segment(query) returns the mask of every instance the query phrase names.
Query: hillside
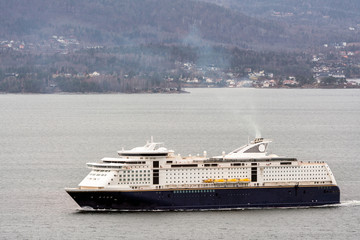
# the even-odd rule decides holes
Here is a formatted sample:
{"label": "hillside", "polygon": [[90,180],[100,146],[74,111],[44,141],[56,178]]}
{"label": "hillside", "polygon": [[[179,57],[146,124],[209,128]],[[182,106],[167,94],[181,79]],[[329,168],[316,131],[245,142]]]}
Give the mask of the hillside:
{"label": "hillside", "polygon": [[264,20],[269,20],[283,25],[290,35],[296,35],[310,44],[311,41],[315,42],[314,46],[325,43],[334,42],[342,42],[340,41],[351,42],[358,41],[360,32],[360,1],[356,0],[287,0],[244,0],[240,1],[234,0],[200,0],[198,1],[212,3],[225,8],[244,13],[252,17]]}
{"label": "hillside", "polygon": [[345,77],[359,77],[360,39],[359,3],[352,0],[345,0],[341,4],[335,1],[315,0],[277,0],[269,1],[261,0],[245,1],[225,0],[13,0],[0,0],[0,92],[37,92],[47,93],[63,91],[69,92],[179,92],[182,87],[203,86],[221,87],[228,86],[236,86],[248,78],[254,80],[253,86],[283,87],[304,86],[314,87],[319,82],[326,87],[344,87]]}
{"label": "hillside", "polygon": [[276,22],[260,20],[255,17],[250,17],[241,13],[215,4],[198,1],[169,0],[124,0],[120,1],[112,0],[65,0],[61,1],[51,0],[16,0],[10,1],[0,0],[0,39],[7,39],[39,41],[54,35],[73,36],[82,43],[88,43],[106,45],[118,45],[158,43],[203,44],[219,44],[232,45],[247,48],[298,47],[304,45],[304,41],[298,38],[285,28],[283,24]]}
{"label": "hillside", "polygon": [[112,46],[156,43],[169,44],[191,44],[196,46],[207,44],[216,44],[236,46],[243,48],[262,49],[301,49],[318,46],[330,42],[354,42],[359,38],[360,30],[360,2],[356,0],[346,0],[342,1],[330,0],[276,0],[272,1],[262,0],[171,0],[75,0],[15,0],[11,1],[0,0],[0,40],[17,40],[40,41],[54,35],[59,36],[73,37],[85,45],[90,44]]}

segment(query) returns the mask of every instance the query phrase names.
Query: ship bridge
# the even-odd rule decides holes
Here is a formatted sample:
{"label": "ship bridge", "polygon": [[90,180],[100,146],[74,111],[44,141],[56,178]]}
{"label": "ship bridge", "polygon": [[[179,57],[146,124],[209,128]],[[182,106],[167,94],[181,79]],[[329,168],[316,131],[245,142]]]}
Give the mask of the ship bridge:
{"label": "ship bridge", "polygon": [[167,156],[171,151],[170,151],[164,147],[162,142],[153,142],[153,140],[151,137],[151,141],[146,143],[146,145],[142,147],[136,147],[130,150],[126,150],[118,151],[118,155],[121,156],[129,157],[144,156]]}

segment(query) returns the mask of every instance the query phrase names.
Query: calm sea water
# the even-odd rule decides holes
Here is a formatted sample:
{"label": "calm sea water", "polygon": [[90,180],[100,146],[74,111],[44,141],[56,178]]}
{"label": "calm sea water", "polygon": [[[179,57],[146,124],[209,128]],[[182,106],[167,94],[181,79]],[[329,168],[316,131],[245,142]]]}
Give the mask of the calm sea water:
{"label": "calm sea water", "polygon": [[[0,95],[0,239],[196,239],[358,239],[360,232],[360,90],[292,90],[230,89],[190,89],[191,94],[89,95]],[[301,160],[315,160],[326,161],[330,166],[340,186],[342,204],[336,207],[322,208],[243,210],[233,211],[171,212],[80,212],[74,201],[65,193],[64,187],[75,187],[89,172],[85,164],[106,157],[115,157],[117,150],[143,145],[152,135],[156,141],[164,141],[167,147],[185,155],[201,153],[206,150],[210,156],[230,151],[258,135],[275,140],[269,150],[279,155],[296,157]]]}

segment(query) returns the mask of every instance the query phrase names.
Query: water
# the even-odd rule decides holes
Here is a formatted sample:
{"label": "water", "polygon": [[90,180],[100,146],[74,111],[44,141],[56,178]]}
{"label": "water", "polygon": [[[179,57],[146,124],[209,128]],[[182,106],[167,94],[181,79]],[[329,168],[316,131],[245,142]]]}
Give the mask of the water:
{"label": "water", "polygon": [[[219,89],[191,89],[191,94],[89,95],[0,95],[0,239],[102,239],[106,238],[129,239],[287,239],[357,239],[360,232],[360,159],[359,155],[360,137],[360,92],[356,90],[306,90]],[[205,149],[209,156],[231,151],[257,135],[273,139],[274,143],[270,147],[271,152],[281,155],[297,157],[301,160],[314,160],[325,161],[330,165],[341,189],[341,204],[335,207],[321,208],[242,210],[232,211],[170,212],[80,212],[76,203],[64,192],[64,187],[75,187],[87,174],[86,162],[96,161],[105,156],[116,157],[116,150],[142,145],[153,135],[155,141],[164,141],[167,147],[183,154],[202,154]]]}

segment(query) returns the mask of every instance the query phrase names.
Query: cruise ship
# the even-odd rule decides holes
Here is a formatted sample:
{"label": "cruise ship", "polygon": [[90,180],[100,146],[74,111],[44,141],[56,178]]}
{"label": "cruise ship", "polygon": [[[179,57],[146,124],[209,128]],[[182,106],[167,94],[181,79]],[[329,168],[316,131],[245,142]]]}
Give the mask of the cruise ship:
{"label": "cruise ship", "polygon": [[126,150],[118,151],[118,158],[104,158],[99,162],[86,164],[92,170],[80,183],[77,188],[65,188],[66,192],[72,197],[81,208],[99,210],[124,210],[128,211],[145,210],[185,210],[208,209],[228,209],[315,206],[340,203],[340,191],[333,174],[326,162],[316,161],[300,161],[295,158],[281,157],[274,154],[268,154],[267,150],[271,140],[257,138],[247,144],[227,154],[223,152],[221,156],[210,157],[204,152],[203,156],[191,156],[183,157],[164,147],[162,143],[148,141],[145,146]]}

